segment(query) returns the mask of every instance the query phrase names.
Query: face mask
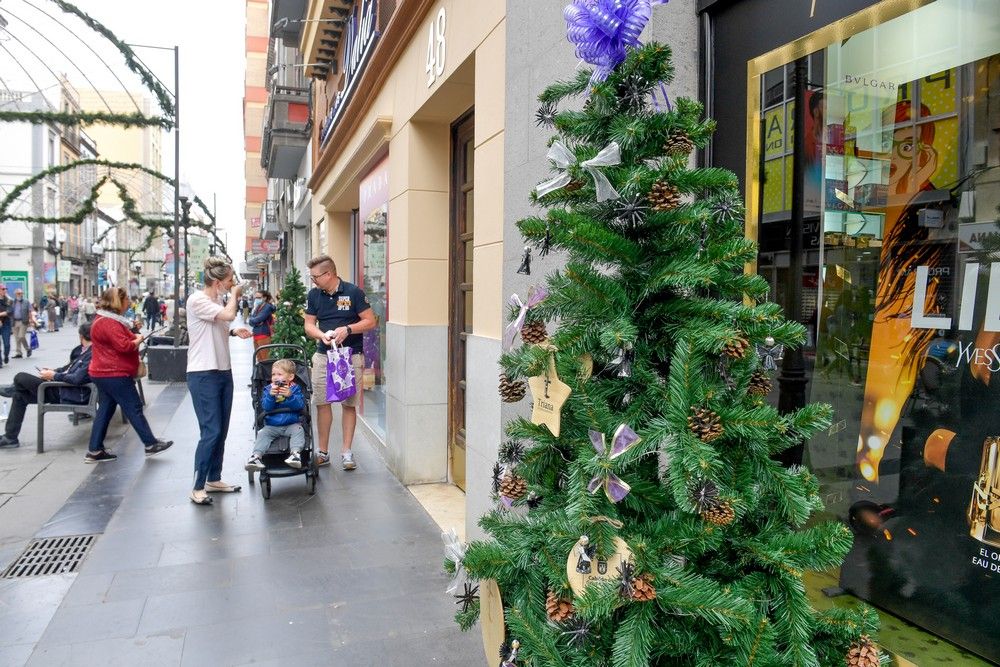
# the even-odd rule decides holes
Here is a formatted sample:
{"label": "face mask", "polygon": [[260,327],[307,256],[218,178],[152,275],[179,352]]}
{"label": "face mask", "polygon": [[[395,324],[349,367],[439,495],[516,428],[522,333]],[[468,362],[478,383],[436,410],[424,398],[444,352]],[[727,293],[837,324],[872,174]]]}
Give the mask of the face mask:
{"label": "face mask", "polygon": [[257,307],[262,303],[262,299],[258,298],[256,299],[254,299],[254,306]]}

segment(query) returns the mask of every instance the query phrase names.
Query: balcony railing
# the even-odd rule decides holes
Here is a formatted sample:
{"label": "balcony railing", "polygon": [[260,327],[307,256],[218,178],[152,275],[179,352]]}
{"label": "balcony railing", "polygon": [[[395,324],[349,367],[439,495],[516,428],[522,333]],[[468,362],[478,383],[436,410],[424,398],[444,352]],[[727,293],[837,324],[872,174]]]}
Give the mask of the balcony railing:
{"label": "balcony railing", "polygon": [[310,143],[312,123],[312,99],[309,87],[299,87],[275,85],[270,95],[265,113],[262,136],[261,163],[268,178],[294,179],[297,175],[299,166]]}

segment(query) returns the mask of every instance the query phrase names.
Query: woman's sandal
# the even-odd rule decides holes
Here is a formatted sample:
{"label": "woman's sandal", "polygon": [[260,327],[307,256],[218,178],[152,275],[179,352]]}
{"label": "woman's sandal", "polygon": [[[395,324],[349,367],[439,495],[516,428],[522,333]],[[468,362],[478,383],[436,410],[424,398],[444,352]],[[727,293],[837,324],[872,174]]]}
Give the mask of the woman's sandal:
{"label": "woman's sandal", "polygon": [[191,502],[198,505],[210,505],[213,503],[213,499],[204,492],[206,491],[192,491],[190,497]]}
{"label": "woman's sandal", "polygon": [[207,482],[204,489],[209,493],[233,493],[241,491],[241,485],[230,485],[220,481],[214,482]]}

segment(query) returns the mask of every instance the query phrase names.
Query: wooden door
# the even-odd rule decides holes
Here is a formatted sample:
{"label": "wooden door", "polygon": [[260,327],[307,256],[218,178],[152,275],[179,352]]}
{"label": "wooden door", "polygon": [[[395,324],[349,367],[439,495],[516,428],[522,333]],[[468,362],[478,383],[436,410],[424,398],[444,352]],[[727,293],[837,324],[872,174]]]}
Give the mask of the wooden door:
{"label": "wooden door", "polygon": [[471,109],[452,126],[451,158],[450,253],[449,391],[448,441],[450,477],[455,484],[464,490],[466,482],[466,358],[467,338],[472,332],[473,276],[473,246],[474,228],[473,205],[474,157],[474,117]]}

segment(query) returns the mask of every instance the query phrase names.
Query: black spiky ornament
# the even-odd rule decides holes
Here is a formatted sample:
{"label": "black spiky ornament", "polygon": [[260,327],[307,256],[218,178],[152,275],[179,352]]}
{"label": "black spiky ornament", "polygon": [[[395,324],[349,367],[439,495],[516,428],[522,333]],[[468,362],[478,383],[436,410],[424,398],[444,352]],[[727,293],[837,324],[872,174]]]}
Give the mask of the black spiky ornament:
{"label": "black spiky ornament", "polygon": [[537,110],[535,116],[537,126],[541,127],[545,126],[549,127],[553,127],[554,125],[556,113],[555,105],[551,102],[544,102]]}
{"label": "black spiky ornament", "polygon": [[714,482],[706,479],[701,481],[694,486],[691,491],[691,498],[692,502],[697,508],[699,512],[703,512],[710,508],[715,506],[719,501],[719,492],[718,488]]}

